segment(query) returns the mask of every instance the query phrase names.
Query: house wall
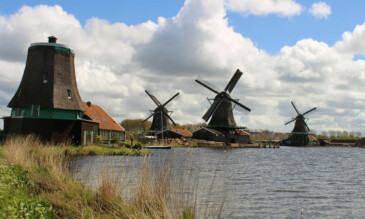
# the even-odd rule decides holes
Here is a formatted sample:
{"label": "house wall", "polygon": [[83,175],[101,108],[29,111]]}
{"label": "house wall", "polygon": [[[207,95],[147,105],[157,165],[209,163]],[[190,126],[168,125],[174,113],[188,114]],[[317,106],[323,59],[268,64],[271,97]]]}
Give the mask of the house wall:
{"label": "house wall", "polygon": [[[40,137],[44,141],[50,141],[56,144],[64,142],[69,142],[72,144],[79,145],[84,143],[84,135],[85,131],[93,131],[97,123],[80,120],[71,120],[49,119],[27,118],[18,118],[4,117],[4,132],[7,134],[22,134],[20,135],[34,134]],[[91,135],[90,137],[90,143],[91,141]]]}
{"label": "house wall", "polygon": [[[174,139],[178,138],[182,138],[183,136],[182,134],[176,133],[169,130],[165,131],[163,133],[164,140],[166,138],[172,138]],[[157,136],[160,140],[162,137],[162,133],[158,133],[160,134],[157,134]]]}
{"label": "house wall", "polygon": [[225,136],[221,135],[217,135],[205,129],[201,129],[193,133],[193,139],[198,139],[210,141],[214,141],[225,142]]}
{"label": "house wall", "polygon": [[104,144],[111,144],[118,143],[120,141],[124,141],[125,139],[125,132],[122,132],[110,130],[99,129],[99,135],[101,135],[103,140],[102,140]]}
{"label": "house wall", "polygon": [[[81,111],[71,110],[51,109],[43,109],[41,108],[39,112],[39,116],[35,118],[48,119],[57,119],[74,120],[81,119],[82,117],[82,113]],[[30,107],[28,108],[16,108],[12,109],[11,113],[11,117],[14,118],[34,118],[31,113],[31,109]],[[15,115],[17,111],[20,111],[19,115]]]}

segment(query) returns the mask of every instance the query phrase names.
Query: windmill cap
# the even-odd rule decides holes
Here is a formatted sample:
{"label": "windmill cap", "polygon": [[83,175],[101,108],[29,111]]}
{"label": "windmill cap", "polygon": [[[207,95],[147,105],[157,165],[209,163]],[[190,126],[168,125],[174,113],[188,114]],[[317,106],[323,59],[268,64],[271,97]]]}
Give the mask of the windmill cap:
{"label": "windmill cap", "polygon": [[56,49],[64,51],[71,52],[73,54],[74,54],[73,50],[68,46],[64,44],[55,43],[57,42],[57,38],[54,36],[49,36],[48,39],[48,43],[46,42],[32,43],[30,47],[28,47],[34,49],[32,48],[43,47],[54,47]]}
{"label": "windmill cap", "polygon": [[56,43],[57,39],[55,36],[49,36],[48,39],[49,39],[48,42],[51,43]]}

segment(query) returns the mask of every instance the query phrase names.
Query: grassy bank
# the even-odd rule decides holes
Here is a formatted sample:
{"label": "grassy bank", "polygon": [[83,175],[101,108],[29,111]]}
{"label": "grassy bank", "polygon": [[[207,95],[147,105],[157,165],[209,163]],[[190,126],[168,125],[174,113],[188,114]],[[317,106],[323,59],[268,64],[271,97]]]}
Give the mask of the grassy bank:
{"label": "grassy bank", "polygon": [[[38,197],[33,196],[32,193],[33,186],[29,178],[29,172],[17,166],[11,165],[6,163],[1,155],[0,156],[0,218],[55,218],[56,214],[49,202],[45,200]],[[1,148],[0,151],[1,154]]]}
{"label": "grassy bank", "polygon": [[68,156],[72,156],[91,155],[120,155],[137,156],[141,155],[142,156],[151,155],[152,153],[148,151],[132,149],[121,147],[111,147],[105,146],[92,145],[88,146],[84,146],[74,147],[69,146],[60,148],[61,150],[60,152],[65,154]]}
{"label": "grassy bank", "polygon": [[[161,168],[153,168],[145,165],[140,169],[133,189],[128,200],[124,199],[121,187],[113,177],[106,175],[102,178],[100,186],[94,191],[86,188],[84,184],[75,181],[68,173],[68,157],[88,153],[85,147],[85,152],[73,151],[78,149],[64,147],[56,147],[42,144],[39,140],[32,137],[26,138],[16,138],[8,139],[3,146],[1,153],[3,157],[1,181],[1,201],[0,216],[22,215],[24,211],[36,215],[33,217],[51,217],[55,214],[61,218],[194,218],[193,210],[186,210],[194,208],[185,200],[180,182],[183,176],[174,173],[169,165],[165,165]],[[15,193],[19,193],[19,196],[9,197]]]}

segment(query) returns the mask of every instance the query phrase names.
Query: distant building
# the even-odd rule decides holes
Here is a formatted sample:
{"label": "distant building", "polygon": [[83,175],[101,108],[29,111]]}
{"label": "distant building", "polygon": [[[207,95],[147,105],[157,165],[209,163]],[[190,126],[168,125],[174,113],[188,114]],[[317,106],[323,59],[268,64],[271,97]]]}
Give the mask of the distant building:
{"label": "distant building", "polygon": [[178,138],[183,138],[190,139],[192,138],[192,134],[188,131],[185,129],[180,129],[170,128],[172,129],[167,129],[162,132],[155,133],[159,140],[160,139],[163,137],[164,139],[169,138],[175,139]]}
{"label": "distant building", "polygon": [[[209,141],[223,142],[228,143],[235,143],[248,144],[250,140],[250,133],[245,131],[241,129],[224,130],[224,134],[223,131],[217,129],[205,127],[202,127],[193,133],[193,139],[197,139]],[[227,142],[227,139],[229,139],[229,142]]]}
{"label": "distant building", "polygon": [[37,134],[42,140],[51,141],[57,143],[69,141],[77,145],[81,144],[92,143],[94,131],[99,124],[91,120],[83,120],[83,113],[85,109],[77,87],[74,61],[75,55],[72,49],[65,45],[56,43],[57,37],[50,36],[48,43],[33,43],[28,49],[27,60],[22,80],[14,96],[8,105],[8,107],[12,108],[10,117],[4,117],[4,132],[8,134]]}
{"label": "distant building", "polygon": [[222,133],[215,129],[204,127],[202,127],[193,133],[193,139],[197,139],[210,141],[225,142],[226,140],[226,136]]}
{"label": "distant building", "polygon": [[84,113],[84,119],[91,120],[99,124],[97,129],[93,132],[101,136],[103,140],[102,141],[106,144],[110,144],[117,143],[122,140],[125,140],[125,129],[119,124],[101,107],[97,105],[95,105],[90,102],[83,102],[84,107],[86,110]]}

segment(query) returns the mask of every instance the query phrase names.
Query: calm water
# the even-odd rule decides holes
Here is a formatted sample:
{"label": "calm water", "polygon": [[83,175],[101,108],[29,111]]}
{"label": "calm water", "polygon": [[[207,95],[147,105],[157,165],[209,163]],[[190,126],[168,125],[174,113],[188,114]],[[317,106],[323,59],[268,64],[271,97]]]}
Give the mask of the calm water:
{"label": "calm water", "polygon": [[[353,148],[306,148],[282,147],[278,149],[230,149],[226,151],[206,148],[176,148],[169,150],[151,150],[154,154],[147,161],[156,167],[164,160],[174,163],[174,168],[183,169],[199,176],[198,190],[199,204],[207,203],[201,200],[208,200],[209,204],[218,207],[223,202],[222,218],[267,218],[271,217],[276,218],[365,218],[365,149]],[[77,158],[71,172],[76,174],[80,179],[92,187],[98,184],[97,178],[104,172],[103,168],[107,168],[111,171],[119,173],[128,173],[142,162],[143,157],[98,156]],[[299,214],[303,208],[303,215]]]}

